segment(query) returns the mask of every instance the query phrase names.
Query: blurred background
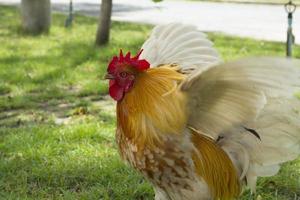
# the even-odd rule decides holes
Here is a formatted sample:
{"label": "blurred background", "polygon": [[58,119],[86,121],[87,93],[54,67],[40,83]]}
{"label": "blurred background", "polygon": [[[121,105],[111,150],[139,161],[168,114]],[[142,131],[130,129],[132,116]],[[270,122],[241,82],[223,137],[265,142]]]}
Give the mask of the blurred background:
{"label": "blurred background", "polygon": [[[102,79],[108,62],[120,49],[136,53],[149,35],[154,25],[176,21],[194,25],[206,32],[225,61],[248,56],[287,56],[300,58],[300,7],[300,0],[289,1],[283,0],[155,0],[46,0],[0,0],[0,199],[87,199],[140,200],[153,199],[154,195],[150,184],[132,169],[121,162],[114,142],[115,112],[114,103],[107,95],[107,82]],[[241,200],[300,200],[300,159],[284,165],[279,174],[275,177],[259,179],[257,194],[252,195],[247,190]]]}

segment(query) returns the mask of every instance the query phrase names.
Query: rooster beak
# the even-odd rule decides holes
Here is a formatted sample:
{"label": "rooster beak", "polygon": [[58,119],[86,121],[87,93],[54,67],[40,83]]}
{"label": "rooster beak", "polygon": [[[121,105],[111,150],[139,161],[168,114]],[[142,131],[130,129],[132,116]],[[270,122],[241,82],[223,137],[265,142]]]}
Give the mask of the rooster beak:
{"label": "rooster beak", "polygon": [[104,79],[108,79],[111,80],[116,78],[111,74],[110,75],[109,73],[105,75],[104,78]]}

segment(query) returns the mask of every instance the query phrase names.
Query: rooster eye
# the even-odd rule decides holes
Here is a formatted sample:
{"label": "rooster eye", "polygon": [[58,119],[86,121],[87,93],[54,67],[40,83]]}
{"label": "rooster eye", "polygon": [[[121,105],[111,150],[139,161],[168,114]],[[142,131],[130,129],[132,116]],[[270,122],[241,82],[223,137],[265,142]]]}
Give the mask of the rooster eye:
{"label": "rooster eye", "polygon": [[127,72],[121,72],[120,75],[120,77],[125,78],[129,75],[128,74]]}

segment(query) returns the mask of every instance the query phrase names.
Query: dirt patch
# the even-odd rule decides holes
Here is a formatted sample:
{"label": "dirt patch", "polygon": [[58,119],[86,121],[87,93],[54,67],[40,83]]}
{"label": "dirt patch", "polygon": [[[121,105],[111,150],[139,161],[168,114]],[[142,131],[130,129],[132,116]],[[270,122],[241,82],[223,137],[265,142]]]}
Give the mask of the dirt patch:
{"label": "dirt patch", "polygon": [[[39,104],[36,108],[28,108],[7,110],[0,112],[0,126],[12,127],[16,127],[33,124],[42,123],[67,124],[71,123],[74,118],[86,117],[87,116],[99,118],[101,120],[106,121],[111,118],[115,118],[115,104],[111,98],[107,96],[88,96],[86,97],[78,98],[78,101],[74,102],[67,102],[64,100],[59,101],[55,104],[50,104],[47,102],[43,102]],[[81,105],[82,100],[84,100],[84,105]]]}

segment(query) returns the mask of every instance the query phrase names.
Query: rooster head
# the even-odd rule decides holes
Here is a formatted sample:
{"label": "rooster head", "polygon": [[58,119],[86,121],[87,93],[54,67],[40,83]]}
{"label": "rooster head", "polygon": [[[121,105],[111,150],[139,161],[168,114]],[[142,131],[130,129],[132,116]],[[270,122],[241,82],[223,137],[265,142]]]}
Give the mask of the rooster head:
{"label": "rooster head", "polygon": [[124,57],[122,50],[120,50],[119,58],[118,56],[114,56],[110,62],[107,69],[107,74],[105,75],[105,79],[109,79],[109,93],[112,98],[117,101],[121,101],[123,98],[126,92],[128,92],[132,87],[135,79],[138,74],[146,70],[150,67],[150,64],[144,59],[139,59],[140,56],[142,52],[142,50],[135,56],[131,57],[131,53],[129,51]]}

